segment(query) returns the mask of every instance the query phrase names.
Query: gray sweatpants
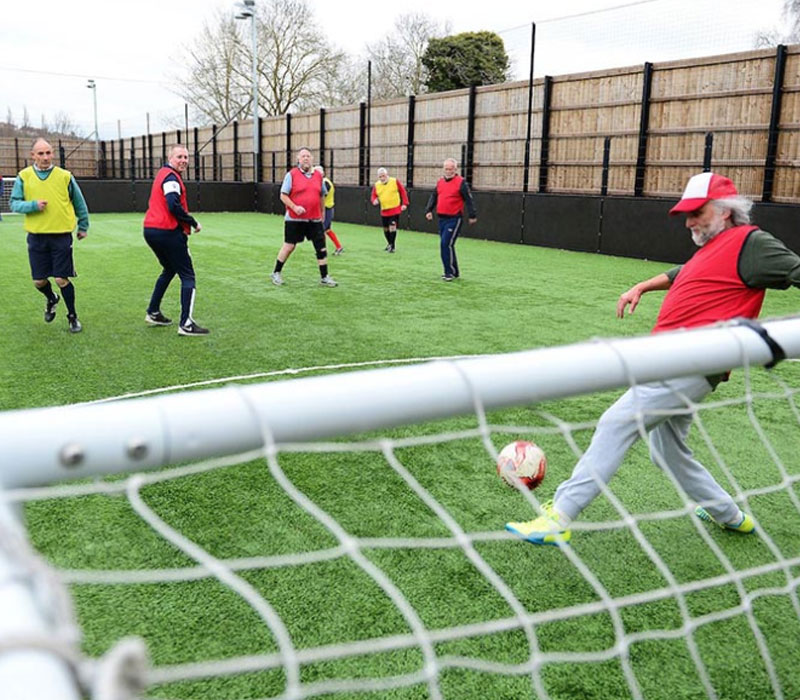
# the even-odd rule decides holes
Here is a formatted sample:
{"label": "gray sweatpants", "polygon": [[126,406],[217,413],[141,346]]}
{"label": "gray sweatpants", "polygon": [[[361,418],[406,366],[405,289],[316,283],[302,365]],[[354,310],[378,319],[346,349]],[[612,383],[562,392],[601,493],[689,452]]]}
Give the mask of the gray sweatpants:
{"label": "gray sweatpants", "polygon": [[719,522],[735,522],[739,517],[739,508],[731,497],[693,456],[685,441],[692,421],[692,415],[688,413],[676,415],[670,412],[688,409],[687,399],[698,404],[713,389],[705,377],[683,377],[667,381],[639,385],[628,390],[601,416],[588,448],[576,465],[571,476],[558,487],[554,497],[554,507],[572,520],[600,493],[599,481],[607,484],[619,468],[627,451],[641,435],[637,412],[641,415],[641,424],[649,434],[651,458],[657,465],[667,467],[691,499],[697,502],[716,501],[705,508]]}

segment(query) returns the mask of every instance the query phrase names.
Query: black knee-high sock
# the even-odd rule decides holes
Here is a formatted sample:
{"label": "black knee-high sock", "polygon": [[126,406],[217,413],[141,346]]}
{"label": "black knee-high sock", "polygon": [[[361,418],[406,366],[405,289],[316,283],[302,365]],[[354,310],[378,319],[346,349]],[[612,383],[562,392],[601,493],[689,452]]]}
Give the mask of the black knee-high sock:
{"label": "black knee-high sock", "polygon": [[67,285],[61,288],[61,292],[65,302],[67,309],[69,315],[76,315],[75,306],[75,288],[70,281]]}
{"label": "black knee-high sock", "polygon": [[45,295],[48,300],[52,302],[55,298],[55,295],[52,289],[51,283],[48,279],[45,285],[41,287],[37,287],[38,291]]}
{"label": "black knee-high sock", "polygon": [[393,249],[395,245],[397,235],[397,231],[395,230],[390,230],[389,234],[390,238],[389,242]]}

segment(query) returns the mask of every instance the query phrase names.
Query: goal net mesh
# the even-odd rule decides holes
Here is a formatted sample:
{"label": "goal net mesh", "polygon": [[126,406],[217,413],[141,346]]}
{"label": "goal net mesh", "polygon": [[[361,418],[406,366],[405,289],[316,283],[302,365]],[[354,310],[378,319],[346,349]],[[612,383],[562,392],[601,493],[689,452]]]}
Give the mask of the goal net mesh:
{"label": "goal net mesh", "polygon": [[[645,441],[639,440],[610,484],[573,525],[571,546],[535,547],[503,530],[505,521],[535,518],[539,503],[550,498],[588,444],[597,419],[620,390],[487,411],[476,394],[474,414],[323,442],[276,443],[265,424],[261,448],[241,454],[172,466],[154,472],[6,491],[8,503],[24,505],[28,538],[49,564],[33,556],[11,524],[2,524],[4,547],[48,588],[57,630],[46,638],[0,640],[0,658],[16,645],[53,648],[70,662],[85,685],[102,676],[117,689],[109,697],[184,698],[423,697],[650,698],[701,697],[797,698],[800,694],[798,573],[800,564],[800,412],[797,405],[800,366],[788,360],[770,372],[745,364],[701,404],[685,403],[694,420],[689,442],[696,455],[758,525],[755,535],[743,536],[700,522],[679,484],[650,462]],[[506,486],[497,476],[494,460],[502,446],[515,439],[535,440],[548,456],[548,471],[542,486],[531,492]],[[142,638],[149,658],[144,664],[139,646],[109,662],[118,639]],[[347,396],[330,411],[347,411]],[[75,612],[62,594],[68,588]]]}

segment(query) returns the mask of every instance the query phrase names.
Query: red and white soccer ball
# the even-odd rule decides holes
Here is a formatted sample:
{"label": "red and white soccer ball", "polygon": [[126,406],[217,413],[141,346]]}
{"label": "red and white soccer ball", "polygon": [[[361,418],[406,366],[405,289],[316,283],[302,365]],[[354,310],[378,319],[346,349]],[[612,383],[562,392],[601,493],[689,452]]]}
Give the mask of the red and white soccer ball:
{"label": "red and white soccer ball", "polygon": [[529,489],[534,489],[541,483],[544,478],[546,470],[546,457],[541,448],[533,442],[519,440],[508,444],[500,451],[497,462],[497,471],[502,480],[513,487],[517,481]]}

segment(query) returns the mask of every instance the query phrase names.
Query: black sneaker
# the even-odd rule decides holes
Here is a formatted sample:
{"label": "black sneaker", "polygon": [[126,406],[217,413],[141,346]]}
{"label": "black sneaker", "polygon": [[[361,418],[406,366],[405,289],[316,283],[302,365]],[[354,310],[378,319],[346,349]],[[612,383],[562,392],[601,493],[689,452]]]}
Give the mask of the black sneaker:
{"label": "black sneaker", "polygon": [[198,325],[194,321],[190,321],[187,323],[178,327],[178,334],[186,336],[200,336],[210,334],[209,330]]}
{"label": "black sneaker", "polygon": [[57,293],[52,300],[47,299],[46,308],[44,314],[44,319],[47,324],[53,321],[56,315],[55,308],[60,301],[60,297]]}
{"label": "black sneaker", "polygon": [[163,315],[160,311],[152,313],[147,311],[145,319],[146,323],[153,325],[162,326],[172,325],[172,320]]}
{"label": "black sneaker", "polygon": [[69,331],[72,333],[78,333],[82,331],[82,326],[76,315],[68,315],[67,318],[69,326]]}

